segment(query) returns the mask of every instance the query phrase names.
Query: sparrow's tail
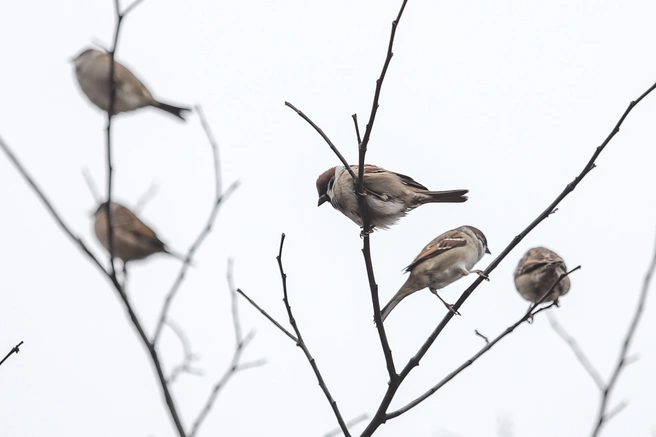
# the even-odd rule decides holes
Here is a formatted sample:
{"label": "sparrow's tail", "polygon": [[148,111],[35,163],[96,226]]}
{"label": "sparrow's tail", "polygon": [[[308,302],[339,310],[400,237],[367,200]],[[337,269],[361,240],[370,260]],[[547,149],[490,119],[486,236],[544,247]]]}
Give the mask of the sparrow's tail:
{"label": "sparrow's tail", "polygon": [[383,322],[391,312],[404,298],[418,290],[412,286],[411,281],[412,277],[410,277],[398,292],[394,296],[390,301],[381,311],[381,318]]}
{"label": "sparrow's tail", "polygon": [[422,197],[421,204],[430,203],[435,203],[439,202],[448,203],[457,203],[464,202],[468,200],[467,194],[469,190],[462,189],[458,190],[434,191],[425,191],[421,192],[423,199]]}
{"label": "sparrow's tail", "polygon": [[183,120],[185,120],[185,119],[182,114],[183,111],[191,111],[191,109],[182,107],[178,107],[164,103],[156,101],[154,104],[154,106],[165,111],[170,113],[179,118]]}

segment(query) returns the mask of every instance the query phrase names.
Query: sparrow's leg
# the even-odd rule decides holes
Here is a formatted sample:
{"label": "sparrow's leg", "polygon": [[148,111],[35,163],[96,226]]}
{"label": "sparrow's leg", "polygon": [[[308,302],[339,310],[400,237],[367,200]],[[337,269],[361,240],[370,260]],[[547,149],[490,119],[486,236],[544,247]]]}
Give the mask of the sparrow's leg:
{"label": "sparrow's leg", "polygon": [[437,296],[440,300],[446,307],[449,311],[456,315],[461,315],[458,311],[453,308],[453,305],[450,304],[443,300],[438,294],[436,289],[430,288],[430,291]]}
{"label": "sparrow's leg", "polygon": [[467,271],[464,267],[460,267],[459,272],[464,276],[470,275],[468,274],[472,273],[476,273],[480,276],[484,278],[485,280],[489,281],[489,277],[482,271],[477,269],[478,270]]}
{"label": "sparrow's leg", "polygon": [[365,230],[363,227],[360,234],[360,238],[364,238],[366,235],[370,235],[373,231],[374,230],[374,226],[370,226],[368,230]]}
{"label": "sparrow's leg", "polygon": [[470,273],[476,273],[483,278],[488,281],[490,281],[489,277],[481,270],[477,270],[479,269],[470,271]]}

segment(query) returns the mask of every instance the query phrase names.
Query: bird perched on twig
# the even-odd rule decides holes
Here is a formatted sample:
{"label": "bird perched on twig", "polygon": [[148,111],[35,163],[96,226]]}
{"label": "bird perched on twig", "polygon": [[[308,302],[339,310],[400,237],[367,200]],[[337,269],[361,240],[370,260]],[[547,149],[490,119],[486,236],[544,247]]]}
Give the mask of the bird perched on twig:
{"label": "bird perched on twig", "polygon": [[401,300],[413,293],[427,287],[433,292],[452,313],[459,314],[453,307],[440,297],[436,290],[443,288],[459,279],[472,273],[476,273],[486,279],[489,278],[480,270],[472,270],[473,266],[489,251],[485,235],[478,229],[472,226],[463,226],[446,232],[431,241],[405,270],[410,276],[401,288],[381,311],[381,317],[383,321]]}
{"label": "bird perched on twig", "polygon": [[[526,252],[520,261],[515,272],[514,279],[517,290],[521,294],[523,298],[533,303],[537,303],[548,290],[553,286],[560,276],[567,273],[567,268],[562,258],[554,252],[544,247],[535,247]],[[558,301],[559,297],[566,294],[570,288],[570,280],[568,275],[559,282],[551,293],[547,297],[544,302]]]}
{"label": "bird perched on twig", "polygon": [[[111,83],[109,78],[111,66],[110,60],[110,54],[94,49],[86,49],[73,60],[75,66],[76,76],[81,89],[91,102],[104,111],[109,111]],[[183,120],[182,112],[190,109],[171,105],[157,101],[139,79],[128,69],[121,64],[115,61],[114,79],[116,84],[116,91],[113,108],[113,115],[120,113],[134,110],[148,106],[152,106],[170,113]]]}
{"label": "bird perched on twig", "polygon": [[[469,190],[430,191],[424,186],[408,176],[392,172],[373,165],[365,165],[364,178],[365,197],[371,216],[371,229],[363,230],[366,234],[374,228],[386,229],[403,217],[411,210],[427,203],[457,203],[464,202],[468,199],[465,195]],[[363,226],[356,190],[357,181],[353,181],[351,176],[344,166],[338,166],[330,169],[321,174],[317,180],[316,184],[319,196],[319,206],[328,201],[337,209],[361,227]],[[358,165],[352,165],[353,171],[358,175]]]}
{"label": "bird perched on twig", "polygon": [[[159,239],[153,230],[142,222],[131,210],[115,202],[111,202],[111,218],[113,234],[113,251],[114,257],[121,259],[125,264],[131,261],[140,260],[156,253],[166,253],[184,261],[185,257],[169,250],[167,246]],[[107,219],[107,202],[103,202],[98,208],[94,214],[95,219],[94,228],[96,236],[102,245],[109,251],[109,243]]]}

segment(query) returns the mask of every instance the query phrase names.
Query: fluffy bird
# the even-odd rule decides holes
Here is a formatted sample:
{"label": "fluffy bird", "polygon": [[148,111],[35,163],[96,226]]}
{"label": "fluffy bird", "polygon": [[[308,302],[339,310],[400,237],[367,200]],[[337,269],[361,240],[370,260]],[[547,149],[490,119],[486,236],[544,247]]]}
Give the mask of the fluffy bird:
{"label": "fluffy bird", "polygon": [[[466,190],[430,191],[424,186],[408,176],[392,172],[373,165],[365,165],[364,172],[364,184],[367,204],[371,213],[371,229],[363,230],[367,232],[374,228],[387,229],[414,208],[427,203],[458,203],[467,201]],[[341,212],[362,228],[363,224],[356,191],[356,183],[344,166],[338,166],[330,169],[321,174],[317,180],[316,184],[319,197],[318,206],[329,200],[333,207]],[[353,171],[358,175],[358,165],[352,165]]]}
{"label": "fluffy bird", "polygon": [[[77,79],[81,89],[91,102],[104,111],[109,111],[111,83],[109,78],[111,65],[110,54],[94,49],[86,49],[73,60],[75,68]],[[123,112],[135,110],[143,107],[150,106],[166,111],[183,120],[182,112],[190,109],[171,105],[157,101],[139,79],[128,69],[121,64],[115,61],[114,79],[116,84],[116,91],[113,109],[113,115]]]}
{"label": "fluffy bird", "polygon": [[[554,252],[544,247],[536,247],[531,249],[523,256],[518,265],[514,277],[516,288],[523,298],[533,303],[537,303],[542,297],[555,283],[561,275],[567,273],[567,268],[562,258]],[[570,288],[570,280],[567,275],[556,285],[554,289],[547,297],[544,302],[558,301],[559,297],[566,294]]]}
{"label": "fluffy bird", "polygon": [[485,235],[478,229],[472,226],[463,226],[446,232],[431,241],[405,270],[411,274],[405,283],[386,306],[380,311],[383,322],[390,313],[404,298],[417,291],[428,287],[452,313],[458,314],[453,307],[440,297],[436,290],[443,288],[464,276],[474,273],[488,279],[482,270],[472,270],[473,266],[489,251]]}
{"label": "fluffy bird", "polygon": [[[115,202],[111,202],[111,212],[113,236],[113,248],[114,256],[122,260],[124,264],[131,261],[140,260],[156,253],[166,253],[184,261],[184,257],[170,251],[151,228],[146,225],[129,209]],[[95,234],[102,245],[109,251],[109,243],[107,219],[107,210],[108,202],[103,202],[94,213],[95,222],[94,227]]]}

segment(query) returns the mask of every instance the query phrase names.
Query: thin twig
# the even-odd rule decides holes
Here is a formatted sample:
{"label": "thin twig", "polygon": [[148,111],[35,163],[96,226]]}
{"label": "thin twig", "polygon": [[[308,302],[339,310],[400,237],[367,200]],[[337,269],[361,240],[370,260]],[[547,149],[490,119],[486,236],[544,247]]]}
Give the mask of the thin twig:
{"label": "thin twig", "polygon": [[352,116],[352,117],[354,124],[357,142],[358,144],[358,148],[359,150],[361,143],[362,145],[362,139],[360,133],[358,121],[356,112]]}
{"label": "thin twig", "polygon": [[221,390],[236,373],[244,370],[260,366],[265,364],[265,360],[261,359],[256,361],[241,363],[241,357],[244,350],[249,345],[255,334],[252,330],[243,338],[242,333],[238,308],[236,290],[233,283],[233,262],[229,259],[226,277],[231,298],[233,325],[235,333],[235,348],[231,362],[228,368],[220,379],[214,386],[205,404],[194,422],[188,437],[194,437],[202,423],[209,413],[217,398]]}
{"label": "thin twig", "polygon": [[136,215],[143,211],[144,207],[155,197],[159,189],[159,186],[157,182],[153,181],[148,188],[138,199],[132,210]]}
{"label": "thin twig", "polygon": [[609,398],[621,372],[626,365],[628,350],[643,312],[649,289],[652,277],[656,268],[656,248],[646,274],[636,309],[621,348],[617,363],[609,380],[602,392],[598,415],[595,426],[591,435],[593,437],[597,437],[600,433],[603,425],[619,411],[615,410],[612,415],[607,411]]}
{"label": "thin twig", "polygon": [[282,282],[283,292],[283,299],[289,319],[290,324],[295,332],[298,339],[297,344],[303,351],[313,370],[320,386],[331,407],[341,429],[345,437],[351,437],[348,428],[339,410],[336,402],[333,398],[320,372],[316,361],[312,356],[308,348],[303,339],[292,312],[291,306],[289,302],[287,290],[287,275],[285,274],[282,262],[282,254],[285,237],[284,232],[281,236],[279,251],[277,259]]}
{"label": "thin twig", "polygon": [[482,338],[485,342],[487,344],[489,344],[489,340],[488,337],[482,334],[477,330],[475,330],[475,335]]}
{"label": "thin twig", "polygon": [[22,341],[15,346],[14,346],[0,362],[0,366],[13,354],[17,354],[19,353],[19,349],[24,342]]}
{"label": "thin twig", "polygon": [[600,391],[603,391],[605,384],[602,378],[596,369],[587,357],[578,343],[560,324],[553,313],[548,313],[547,318],[553,330],[559,335],[562,340],[566,342],[586,372],[592,379]]}
{"label": "thin twig", "polygon": [[544,302],[559,283],[566,277],[576,270],[580,269],[579,265],[565,274],[561,274],[555,283],[542,295],[541,299],[526,312],[519,320],[509,327],[501,334],[493,340],[489,342],[477,353],[444,378],[425,393],[403,407],[393,412],[386,414],[386,419],[391,419],[397,417],[413,408],[425,400],[445,385],[461,372],[475,362],[479,358],[493,347],[506,336],[512,332],[521,324],[532,318],[537,314],[556,305],[555,301],[535,312],[531,311]]}
{"label": "thin twig", "polygon": [[87,168],[82,168],[82,174],[84,179],[96,204],[99,205],[103,202],[102,197],[99,192],[96,185],[94,180]]}
{"label": "thin twig", "polygon": [[205,373],[202,370],[191,367],[191,364],[198,359],[197,355],[192,352],[191,344],[188,337],[180,326],[169,319],[166,321],[166,325],[171,329],[178,338],[183,348],[183,361],[172,369],[171,373],[167,380],[168,385],[176,381],[178,376],[182,373],[186,373],[201,376]]}
{"label": "thin twig", "polygon": [[296,343],[298,343],[298,338],[286,329],[278,322],[264,310],[254,301],[240,289],[237,289],[237,293],[241,295],[254,307],[289,338]]}
{"label": "thin twig", "polygon": [[[350,428],[354,426],[363,421],[367,420],[369,417],[369,415],[365,413],[362,414],[350,420],[346,423],[347,427]],[[323,437],[333,437],[337,436],[342,432],[340,428],[335,428],[335,429],[323,435]]]}
{"label": "thin twig", "polygon": [[161,332],[162,327],[168,313],[171,304],[180,286],[189,267],[190,262],[194,254],[209,234],[212,228],[223,200],[229,196],[239,186],[239,181],[233,182],[223,194],[221,191],[222,185],[221,181],[219,151],[217,143],[213,135],[205,118],[203,110],[200,106],[196,106],[202,126],[206,134],[212,150],[214,162],[215,188],[215,200],[208,219],[205,226],[187,252],[185,260],[173,285],[166,297],[161,310],[159,319],[153,336],[152,343],[156,344]]}
{"label": "thin twig", "polygon": [[[575,177],[549,206],[518,235],[512,240],[495,260],[484,270],[487,277],[515,247],[537,226],[550,215],[563,199],[574,190],[583,179],[595,166],[595,161],[611,140],[619,131],[622,124],[633,108],[656,88],[656,82],[637,99],[631,102],[611,132],[599,147],[598,146],[592,156],[579,175]],[[408,362],[399,375],[399,381],[395,384],[390,384],[382,400],[374,417],[360,437],[369,437],[385,420],[385,414],[400,384],[418,364],[440,334],[453,317],[453,313],[448,311],[441,321],[416,353]],[[478,277],[471,286],[467,288],[453,306],[457,311],[483,281],[483,277]]]}
{"label": "thin twig", "polygon": [[285,100],[285,105],[289,107],[293,110],[314,128],[322,137],[337,156],[340,160],[355,182],[357,179],[357,177],[350,165],[332,142],[319,126],[314,123],[311,119],[289,102]]}

